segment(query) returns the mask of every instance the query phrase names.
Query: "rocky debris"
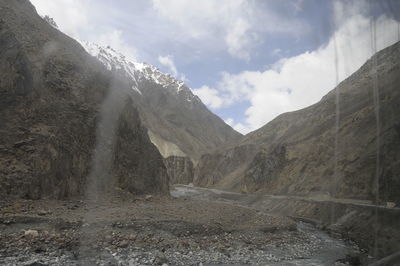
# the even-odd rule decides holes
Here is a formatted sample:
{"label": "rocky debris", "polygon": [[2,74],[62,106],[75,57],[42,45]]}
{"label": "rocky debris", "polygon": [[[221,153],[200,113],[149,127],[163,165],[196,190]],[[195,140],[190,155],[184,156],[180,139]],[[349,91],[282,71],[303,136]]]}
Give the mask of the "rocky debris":
{"label": "rocky debris", "polygon": [[164,162],[166,166],[167,170],[169,176],[170,184],[188,184],[193,182],[194,172],[194,168],[193,163],[190,158],[186,157],[176,156],[168,156],[170,157],[164,159]]}
{"label": "rocky debris", "polygon": [[29,229],[30,230],[26,230],[24,233],[24,236],[29,237],[38,237],[39,235],[38,231]]}
{"label": "rocky debris", "polygon": [[168,264],[168,262],[169,262],[167,258],[163,252],[158,252],[160,251],[154,253],[155,257],[153,261],[154,264],[157,265],[161,265]]}
{"label": "rocky debris", "polygon": [[122,241],[117,243],[117,247],[124,248],[128,247],[129,243],[127,242],[129,241],[123,240]]}
{"label": "rocky debris", "polygon": [[51,213],[50,211],[40,210],[36,213],[40,216],[43,216],[48,214],[52,214]]}
{"label": "rocky debris", "polygon": [[[224,203],[185,199],[174,199],[156,196],[149,201],[143,196],[137,196],[137,200],[129,201],[117,198],[98,204],[91,202],[81,202],[79,208],[69,209],[71,202],[42,200],[29,202],[31,213],[24,213],[14,208],[14,213],[0,212],[1,221],[8,220],[15,221],[9,225],[0,226],[0,264],[20,264],[38,262],[48,265],[89,265],[94,264],[153,265],[247,264],[256,265],[274,264],[278,265],[286,261],[298,260],[306,264],[309,259],[328,259],[333,263],[330,255],[344,252],[334,248],[338,247],[353,250],[353,248],[315,229],[310,225],[301,223],[297,224],[289,218],[269,215],[259,211]],[[25,236],[25,232],[21,232],[21,228],[37,231],[36,237]],[[38,210],[42,210],[44,205],[50,213],[44,216],[37,216]],[[28,202],[8,202],[7,206],[24,206]],[[329,255],[318,255],[328,251]]]}
{"label": "rocky debris", "polygon": [[145,200],[149,201],[150,200],[154,197],[151,195],[146,195],[145,198]]}
{"label": "rocky debris", "polygon": [[[256,236],[247,236],[245,232],[221,236],[212,235],[198,239],[191,236],[187,236],[187,245],[176,244],[177,240],[165,238],[166,243],[156,242],[144,236],[141,241],[136,241],[129,245],[110,245],[99,241],[88,255],[77,242],[71,246],[67,243],[57,250],[51,247],[52,241],[47,248],[39,252],[28,245],[19,244],[18,248],[25,248],[18,251],[11,248],[0,255],[0,262],[5,264],[17,261],[24,261],[24,258],[33,259],[51,265],[57,261],[57,255],[60,259],[59,265],[76,265],[83,262],[92,261],[103,265],[109,262],[136,265],[200,265],[200,263],[209,264],[246,264],[257,265],[277,263],[285,261],[302,260],[307,264],[307,258],[317,255],[326,243],[321,239],[299,233],[274,235],[276,236],[264,235],[268,243],[251,244],[251,242],[260,238]],[[125,243],[124,241],[115,240],[112,242]],[[68,241],[60,238],[61,243]],[[112,238],[119,238],[115,234]]]}

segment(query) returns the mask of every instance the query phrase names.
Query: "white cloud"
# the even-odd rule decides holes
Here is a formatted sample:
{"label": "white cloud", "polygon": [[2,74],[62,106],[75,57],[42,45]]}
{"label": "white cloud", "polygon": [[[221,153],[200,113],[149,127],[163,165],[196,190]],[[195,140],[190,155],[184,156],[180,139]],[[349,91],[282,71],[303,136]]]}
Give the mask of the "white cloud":
{"label": "white cloud", "polygon": [[166,67],[167,67],[173,76],[177,77],[178,73],[177,69],[173,60],[173,57],[170,55],[166,55],[168,56],[159,56],[158,59],[159,62]]}
{"label": "white cloud", "polygon": [[89,16],[91,1],[67,0],[47,1],[49,0],[31,0],[31,2],[35,7],[38,13],[43,16],[48,15],[54,19],[59,27],[61,31],[74,38],[79,38],[81,37],[79,33],[81,28],[88,28],[90,23]]}
{"label": "white cloud", "polygon": [[297,13],[303,11],[304,0],[294,0],[293,2],[292,0],[292,5],[295,13]]}
{"label": "white cloud", "polygon": [[208,106],[216,109],[222,107],[224,103],[224,100],[219,96],[219,92],[215,89],[210,88],[207,86],[203,86],[197,89],[192,89],[193,93],[196,95]]}
{"label": "white cloud", "polygon": [[244,125],[241,123],[236,123],[238,124],[234,124],[233,127],[235,130],[243,134],[246,134],[252,131],[252,130],[253,129],[248,126]]}
{"label": "white cloud", "polygon": [[[244,99],[249,100],[250,106],[245,112],[246,118],[243,123],[235,125],[234,128],[243,133],[257,129],[274,118],[281,113],[300,109],[319,101],[321,97],[336,86],[335,49],[335,41],[337,46],[338,76],[339,83],[355,71],[372,55],[371,42],[371,23],[370,19],[358,13],[347,17],[345,21],[341,21],[339,28],[331,38],[327,44],[314,51],[306,52],[300,55],[280,60],[272,67],[264,72],[258,71],[245,71],[238,74],[224,73],[216,89],[206,87],[208,93],[202,97],[212,97],[214,101],[208,100],[209,106],[219,108],[235,103]],[[397,41],[397,22],[385,16],[381,16],[376,21],[377,51]]]}
{"label": "white cloud", "polygon": [[130,45],[129,45],[124,41],[123,36],[123,31],[114,29],[110,31],[102,34],[101,34],[95,38],[94,42],[102,46],[109,46],[111,47],[115,50],[121,53],[125,56],[130,60],[132,61],[136,61],[137,59],[137,51]]}
{"label": "white cloud", "polygon": [[55,1],[45,0],[31,0],[37,11],[42,16],[47,15],[54,19],[61,31],[71,37],[76,39],[89,41],[104,46],[109,46],[128,57],[129,59],[134,60],[137,58],[137,54],[136,49],[127,43],[123,38],[124,34],[121,30],[108,26],[107,28],[96,25],[106,20],[99,19],[99,14],[103,15],[108,11],[100,8],[96,5],[96,1],[90,0],[80,1],[82,0],[59,0]]}
{"label": "white cloud", "polygon": [[243,19],[239,18],[231,26],[231,28],[227,33],[225,37],[225,41],[228,47],[228,52],[233,55],[241,59],[250,60],[250,52],[246,48],[250,46],[252,41],[250,37],[247,33],[250,29],[251,24],[250,26],[249,22]]}
{"label": "white cloud", "polygon": [[250,129],[248,126],[244,125],[241,123],[235,123],[235,120],[232,118],[227,118],[224,122],[233,128],[237,131],[243,134],[246,134],[251,131],[251,127]]}
{"label": "white cloud", "polygon": [[172,55],[168,55],[166,56],[158,56],[158,61],[169,70],[170,74],[171,74],[176,78],[181,80],[185,82],[188,82],[188,80],[184,74],[178,72],[177,68],[174,62],[173,57]]}
{"label": "white cloud", "polygon": [[308,30],[308,27],[301,22],[288,17],[273,12],[271,8],[259,8],[260,2],[241,0],[203,0],[200,2],[193,0],[172,0],[168,1],[160,0],[152,0],[154,9],[163,17],[168,21],[175,24],[179,27],[180,31],[184,32],[183,37],[203,41],[207,43],[213,42],[214,47],[218,46],[217,42],[223,39],[223,45],[231,56],[248,61],[249,60],[253,49],[262,41],[261,37],[264,33],[283,32],[297,35]]}

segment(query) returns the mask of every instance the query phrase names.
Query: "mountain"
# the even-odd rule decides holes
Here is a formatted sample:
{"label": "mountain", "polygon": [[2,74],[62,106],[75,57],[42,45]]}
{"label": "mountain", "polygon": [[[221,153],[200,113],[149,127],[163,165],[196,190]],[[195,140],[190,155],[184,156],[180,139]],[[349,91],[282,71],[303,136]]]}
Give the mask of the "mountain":
{"label": "mountain", "polygon": [[0,197],[11,196],[29,198],[62,198],[80,196],[98,196],[106,192],[108,188],[118,187],[134,193],[168,193],[168,174],[161,155],[147,135],[147,129],[143,127],[137,110],[134,106],[137,93],[132,89],[131,82],[118,73],[112,73],[83,49],[79,43],[60,32],[38,16],[33,6],[26,0],[11,1],[0,0]]}
{"label": "mountain", "polygon": [[104,47],[84,41],[80,41],[84,48],[101,62],[111,71],[126,78],[135,95],[133,100],[138,109],[143,124],[148,130],[148,134],[151,140],[157,147],[165,159],[169,174],[171,183],[181,182],[186,183],[192,182],[194,167],[202,154],[210,152],[224,144],[238,140],[242,136],[235,131],[220,118],[208,110],[198,97],[194,95],[184,83],[167,74],[162,73],[155,67],[149,64],[130,61],[124,56],[110,47]]}
{"label": "mountain", "polygon": [[[309,196],[361,199],[400,202],[400,126],[400,43],[396,43],[376,54],[358,70],[315,104],[302,110],[283,114],[259,129],[247,135],[237,143],[229,145],[215,152],[203,155],[196,170],[195,185],[213,187],[252,193],[283,194]],[[336,95],[339,99],[339,122],[336,128]],[[377,113],[379,118],[377,127]]]}

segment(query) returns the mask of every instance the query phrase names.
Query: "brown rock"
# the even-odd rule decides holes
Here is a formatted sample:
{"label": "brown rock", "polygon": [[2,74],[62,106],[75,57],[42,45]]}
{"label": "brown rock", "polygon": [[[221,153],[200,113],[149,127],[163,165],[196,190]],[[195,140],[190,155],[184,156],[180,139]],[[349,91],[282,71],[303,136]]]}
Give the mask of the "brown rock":
{"label": "brown rock", "polygon": [[128,247],[129,243],[127,242],[129,241],[124,240],[120,241],[118,244],[117,242],[117,246],[121,248],[125,248]]}
{"label": "brown rock", "polygon": [[39,236],[39,234],[37,230],[33,230],[29,229],[30,230],[26,230],[24,233],[24,236],[28,237],[32,237],[34,238]]}

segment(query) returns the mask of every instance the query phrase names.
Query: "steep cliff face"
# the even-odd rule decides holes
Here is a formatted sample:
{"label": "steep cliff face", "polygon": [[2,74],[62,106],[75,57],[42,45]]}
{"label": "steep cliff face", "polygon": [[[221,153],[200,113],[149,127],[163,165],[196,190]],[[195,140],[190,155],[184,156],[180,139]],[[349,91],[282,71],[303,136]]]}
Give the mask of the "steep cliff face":
{"label": "steep cliff face", "polygon": [[77,42],[61,33],[38,16],[29,1],[24,0],[12,1],[0,0],[0,195],[6,195],[29,198],[60,198],[85,195],[87,188],[93,193],[100,193],[112,186],[119,186],[136,193],[168,193],[168,176],[161,156],[147,136],[147,130],[142,126],[138,113],[133,105],[135,95],[124,79],[108,71],[96,60],[87,54]]}
{"label": "steep cliff face", "polygon": [[189,184],[193,182],[194,173],[194,169],[193,162],[187,157],[174,156],[170,156],[164,160],[168,172],[170,183],[171,184]]}
{"label": "steep cliff face", "polygon": [[229,142],[237,141],[242,135],[235,131],[220,118],[208,110],[198,97],[194,95],[184,82],[160,71],[156,67],[149,64],[130,61],[123,55],[109,47],[104,47],[91,43],[80,41],[86,50],[106,66],[110,71],[126,78],[135,96],[134,101],[144,126],[148,129],[148,134],[152,142],[156,146],[163,157],[169,173],[172,177],[170,183],[190,183],[193,179],[193,164],[196,165],[201,155]]}
{"label": "steep cliff face", "polygon": [[130,61],[123,55],[109,47],[103,47],[89,42],[81,41],[82,46],[112,72],[126,79],[134,94],[134,101],[144,126],[148,129],[148,134],[152,143],[156,146],[163,157],[169,173],[171,177],[170,184],[179,183],[187,184],[193,181],[193,165],[197,164],[201,155],[227,143],[236,141],[242,136],[226,124],[222,119],[210,112],[198,97],[194,95],[184,82],[176,79],[170,75],[161,72],[156,67],[149,64]]}
{"label": "steep cliff face", "polygon": [[203,155],[195,170],[194,184],[198,186],[211,187],[213,186],[224,189],[237,189],[240,184],[240,180],[235,178],[236,174],[244,170],[244,162],[251,161],[255,154],[257,147],[251,144],[245,144],[232,147],[222,151]]}
{"label": "steep cliff face", "polygon": [[[396,43],[376,54],[355,73],[343,82],[316,104],[301,110],[281,115],[260,129],[248,134],[238,143],[202,157],[196,173],[196,184],[204,186],[212,185],[218,187],[240,191],[264,193],[327,196],[343,198],[372,199],[378,197],[380,201],[400,201],[400,197],[397,192],[400,188],[400,107],[400,44]],[[336,92],[339,93],[339,122],[336,128]],[[250,144],[254,149],[249,153],[244,152],[239,148]],[[217,178],[208,178],[221,169],[221,165],[224,172]],[[233,160],[242,157],[242,161]],[[379,182],[379,191],[375,188]]]}
{"label": "steep cliff face", "polygon": [[168,74],[163,73],[154,66],[149,64],[130,61],[123,55],[109,47],[102,47],[95,44],[81,41],[87,51],[105,65],[111,71],[125,77],[128,81],[136,96],[134,100],[145,127],[149,129],[149,136],[164,157],[175,156],[188,157],[194,162],[198,161],[201,155],[229,142],[238,140],[242,135],[235,131],[220,118],[208,110],[198,97],[181,81]]}

